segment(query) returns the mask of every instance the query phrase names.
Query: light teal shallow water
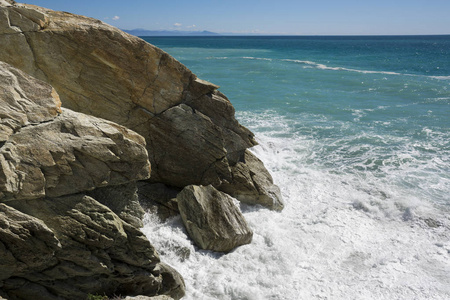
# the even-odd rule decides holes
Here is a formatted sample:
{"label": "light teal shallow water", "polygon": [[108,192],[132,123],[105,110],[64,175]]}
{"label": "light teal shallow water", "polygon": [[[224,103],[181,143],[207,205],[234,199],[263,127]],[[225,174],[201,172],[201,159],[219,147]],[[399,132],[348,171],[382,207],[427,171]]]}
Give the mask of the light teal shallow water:
{"label": "light teal shallow water", "polygon": [[[240,122],[254,131],[261,145],[252,150],[263,160],[282,190],[287,208],[280,214],[242,206],[245,216],[256,232],[253,243],[224,256],[196,249],[186,237],[179,220],[172,220],[170,224],[159,224],[148,215],[147,236],[164,240],[159,246],[164,258],[180,270],[188,283],[187,299],[450,299],[450,115],[450,36],[422,37],[258,37],[144,38],[182,62],[201,78],[218,84],[234,105]],[[190,248],[194,254],[182,263],[173,251],[174,245]]]}

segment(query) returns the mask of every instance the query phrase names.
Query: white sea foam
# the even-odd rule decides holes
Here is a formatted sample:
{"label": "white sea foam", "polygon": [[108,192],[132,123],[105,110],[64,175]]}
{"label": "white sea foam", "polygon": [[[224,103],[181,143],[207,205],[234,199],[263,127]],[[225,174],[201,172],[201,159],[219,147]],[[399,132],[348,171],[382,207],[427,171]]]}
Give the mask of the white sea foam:
{"label": "white sea foam", "polygon": [[[318,69],[325,70],[341,71],[354,72],[365,74],[377,74],[394,75],[398,75],[418,77],[422,77],[422,76],[435,79],[444,80],[450,80],[450,76],[432,76],[413,74],[402,73],[387,71],[362,70],[342,67],[331,67],[324,64],[314,62],[310,61],[298,60],[286,59],[282,59],[282,61],[291,62],[307,65],[303,68],[309,68],[313,67]],[[388,78],[382,78],[386,80]]]}
{"label": "white sea foam", "polygon": [[209,60],[210,59],[222,60],[226,60],[230,58],[228,57],[209,57],[205,58]]}
{"label": "white sea foam", "polygon": [[[450,80],[450,76],[432,76],[413,74],[402,73],[389,71],[360,70],[351,68],[341,67],[336,67],[328,66],[324,64],[306,60],[288,59],[277,59],[261,57],[255,57],[246,56],[242,57],[209,57],[206,59],[215,59],[219,60],[232,59],[260,60],[261,61],[272,61],[277,60],[287,62],[295,63],[303,65],[304,68],[314,68],[322,70],[342,71],[351,72],[355,72],[365,74],[375,74],[394,75],[398,76],[400,75],[407,76],[420,77],[422,76],[434,79],[443,80]],[[387,80],[387,77],[382,79]]]}
{"label": "white sea foam", "polygon": [[271,58],[267,58],[253,57],[242,57],[243,59],[256,60],[271,61],[273,60]]}
{"label": "white sea foam", "polygon": [[428,76],[428,77],[436,79],[445,80],[450,80],[450,76]]}
{"label": "white sea foam", "polygon": [[304,64],[308,66],[312,66],[317,68],[318,69],[326,70],[343,71],[356,72],[366,74],[377,74],[396,75],[406,75],[401,73],[384,71],[379,71],[361,70],[348,68],[340,67],[331,67],[323,64],[310,61],[298,60],[287,59],[283,59],[282,61],[291,62],[302,64]]}
{"label": "white sea foam", "polygon": [[[260,145],[252,149],[265,163],[282,191],[287,206],[283,212],[277,213],[261,208],[242,205],[243,214],[254,231],[252,244],[239,247],[229,254],[220,254],[196,249],[188,239],[179,217],[162,224],[147,214],[143,231],[161,254],[162,260],[175,267],[184,277],[187,287],[187,299],[396,299],[450,299],[450,215],[448,210],[440,211],[412,186],[403,186],[393,179],[403,176],[408,176],[423,180],[419,173],[439,161],[417,164],[413,147],[407,151],[402,150],[380,165],[389,176],[379,177],[372,173],[350,172],[325,166],[319,161],[320,149],[328,141],[318,141],[311,137],[292,134],[290,121],[269,111],[264,114],[241,113],[239,117],[248,127],[259,132],[258,136]],[[360,145],[349,146],[346,151],[360,151],[369,136],[360,135]],[[435,181],[436,189],[449,192],[449,181]],[[370,151],[365,154],[367,159],[373,158],[375,153]],[[372,137],[382,144],[386,137]],[[424,134],[433,135],[433,131],[424,129]],[[190,256],[186,258],[186,252],[190,250]],[[448,162],[442,161],[443,169]],[[434,184],[432,180],[424,184]]]}

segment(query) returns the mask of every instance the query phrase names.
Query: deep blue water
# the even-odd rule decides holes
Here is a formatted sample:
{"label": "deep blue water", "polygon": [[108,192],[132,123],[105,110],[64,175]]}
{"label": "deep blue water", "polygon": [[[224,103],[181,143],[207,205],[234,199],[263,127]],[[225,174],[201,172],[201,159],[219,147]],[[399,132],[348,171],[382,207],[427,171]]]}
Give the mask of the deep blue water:
{"label": "deep blue water", "polygon": [[[177,58],[201,78],[218,84],[236,108],[236,115],[240,122],[252,130],[261,144],[252,150],[262,159],[280,187],[286,204],[283,213],[240,207],[254,232],[252,244],[240,247],[226,256],[196,249],[187,237],[179,218],[160,224],[149,217],[144,230],[162,254],[162,258],[182,273],[187,285],[187,299],[450,299],[450,245],[450,36],[328,37],[253,37],[153,37],[145,39]],[[176,252],[181,246],[190,249],[191,257],[181,261]]]}

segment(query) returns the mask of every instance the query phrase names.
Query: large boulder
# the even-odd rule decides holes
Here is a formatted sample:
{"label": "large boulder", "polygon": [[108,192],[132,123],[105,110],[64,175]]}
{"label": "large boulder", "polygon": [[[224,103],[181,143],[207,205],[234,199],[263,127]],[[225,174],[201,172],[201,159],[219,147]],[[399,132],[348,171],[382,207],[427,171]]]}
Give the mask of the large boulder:
{"label": "large boulder", "polygon": [[[100,21],[85,17],[23,4],[5,5],[0,3],[0,59],[9,63],[40,79],[52,84],[59,93],[64,107],[113,121],[136,131],[145,138],[152,168],[151,181],[179,188],[192,184],[212,185],[216,187],[242,185],[234,181],[233,168],[240,161],[240,168],[245,168],[244,158],[246,149],[256,144],[252,133],[238,123],[234,116],[234,109],[229,100],[217,90],[218,86],[199,79],[187,68],[166,53],[138,38],[125,33]],[[273,197],[273,193],[264,194],[269,188],[245,190],[245,199],[253,198],[250,202],[264,204],[268,201],[258,202],[264,197]]]}
{"label": "large boulder", "polygon": [[252,232],[240,211],[230,196],[217,190],[212,186],[197,186],[191,185],[184,188],[177,196],[180,213],[184,224],[190,236],[193,240],[200,248],[222,252],[228,252],[239,246],[250,243],[253,236]]}
{"label": "large boulder", "polygon": [[0,199],[30,199],[44,196],[55,197],[89,190],[110,185],[116,185],[147,178],[150,174],[150,168],[143,138],[133,132],[114,123],[78,113],[65,109],[63,113],[50,122],[26,126],[12,135],[8,139],[0,149],[0,185],[3,195]]}
{"label": "large boulder", "polygon": [[60,108],[59,96],[51,86],[28,75],[0,61],[0,125],[2,130],[0,148],[0,296],[10,299],[32,299],[39,295],[39,299],[85,299],[89,293],[96,294],[149,295],[167,294],[178,300],[184,293],[184,283],[177,272],[161,263],[155,250],[139,229],[142,210],[139,206],[136,189],[136,181],[149,178],[150,168],[144,140],[140,135],[122,126],[109,121]]}

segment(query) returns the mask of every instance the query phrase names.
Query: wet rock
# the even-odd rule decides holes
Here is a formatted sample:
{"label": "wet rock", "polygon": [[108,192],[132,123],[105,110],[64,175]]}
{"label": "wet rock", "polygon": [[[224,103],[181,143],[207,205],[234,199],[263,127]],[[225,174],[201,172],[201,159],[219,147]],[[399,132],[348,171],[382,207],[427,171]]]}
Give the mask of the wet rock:
{"label": "wet rock", "polygon": [[162,278],[163,284],[160,290],[159,289],[159,294],[164,295],[168,295],[175,299],[181,299],[185,294],[185,283],[183,279],[179,273],[174,269],[168,265],[160,262],[156,268]]}
{"label": "wet rock", "polygon": [[198,246],[203,249],[218,251],[223,252],[228,252],[241,245],[250,243],[252,239],[253,233],[249,228],[243,216],[235,204],[230,196],[217,190],[212,186],[197,186],[191,185],[184,188],[177,196],[181,217],[189,235]]}
{"label": "wet rock", "polygon": [[442,223],[432,218],[427,218],[422,220],[431,228],[437,228],[442,226]]}
{"label": "wet rock", "polygon": [[268,171],[265,168],[262,162],[253,154],[250,151],[246,150],[242,156],[242,159],[236,165],[232,167],[232,179],[231,183],[225,182],[217,188],[227,193],[244,203],[253,204],[259,204],[274,210],[280,211],[285,207],[278,186],[274,185],[272,177]]}

